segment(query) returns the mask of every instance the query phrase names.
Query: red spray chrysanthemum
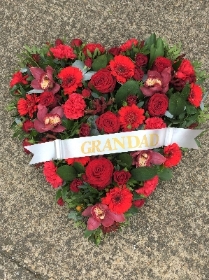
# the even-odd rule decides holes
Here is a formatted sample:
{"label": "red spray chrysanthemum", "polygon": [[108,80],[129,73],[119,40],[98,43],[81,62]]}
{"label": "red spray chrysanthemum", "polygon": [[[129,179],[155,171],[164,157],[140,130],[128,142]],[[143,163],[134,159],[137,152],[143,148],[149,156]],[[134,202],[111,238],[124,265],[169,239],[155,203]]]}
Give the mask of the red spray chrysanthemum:
{"label": "red spray chrysanthemum", "polygon": [[74,59],[76,58],[76,54],[74,52],[72,47],[62,44],[60,44],[50,48],[50,52],[52,53],[55,58],[62,59]]}
{"label": "red spray chrysanthemum", "polygon": [[44,162],[43,172],[47,182],[49,182],[52,186],[53,188],[57,188],[63,184],[63,182],[62,178],[59,177],[56,172],[57,170],[57,168],[53,162],[54,161]]}
{"label": "red spray chrysanthemum", "polygon": [[121,108],[118,112],[119,116],[119,120],[121,125],[123,129],[123,131],[130,131],[135,129],[139,127],[140,124],[142,124],[145,118],[143,109],[139,108],[134,104],[131,106],[125,106]]}
{"label": "red spray chrysanthemum", "polygon": [[37,108],[40,98],[38,97],[34,94],[26,94],[26,98],[21,98],[18,100],[17,107],[18,113],[22,116],[27,115],[27,113],[30,117],[31,118],[33,117],[33,113],[37,111],[38,107]]}
{"label": "red spray chrysanthemum", "polygon": [[108,205],[108,207],[111,211],[115,213],[120,214],[124,213],[130,209],[132,205],[132,200],[133,196],[130,190],[125,186],[121,187],[123,188],[117,187],[115,187],[109,191],[106,195],[106,197],[102,198],[102,203]]}
{"label": "red spray chrysanthemum", "polygon": [[169,168],[175,166],[181,161],[182,153],[180,147],[175,143],[172,144],[165,147],[164,148],[164,156],[166,157],[166,161],[164,162],[164,166]]}
{"label": "red spray chrysanthemum", "polygon": [[64,89],[64,94],[70,94],[76,91],[76,89],[82,85],[82,80],[83,76],[82,71],[75,67],[70,66],[63,69],[59,72],[58,77],[59,78],[62,80],[62,84],[61,85]]}
{"label": "red spray chrysanthemum", "polygon": [[191,88],[190,93],[188,99],[189,102],[196,107],[199,107],[201,103],[202,99],[202,94],[203,96],[202,89],[199,85],[192,83],[190,87]]}
{"label": "red spray chrysanthemum", "polygon": [[87,49],[91,54],[95,54],[94,53],[96,49],[99,50],[100,54],[104,53],[105,51],[105,49],[101,44],[97,43],[88,43],[88,45],[87,43],[83,49],[83,54],[84,52],[85,56],[89,55],[87,53]]}
{"label": "red spray chrysanthemum", "polygon": [[120,46],[121,51],[124,52],[132,48],[132,46],[137,46],[138,42],[138,40],[134,38],[128,40]]}
{"label": "red spray chrysanthemum", "polygon": [[127,57],[122,55],[117,55],[119,56],[115,56],[113,60],[110,61],[110,67],[112,75],[116,77],[117,81],[120,83],[124,83],[134,75],[134,72],[135,66],[133,62],[130,58]]}
{"label": "red spray chrysanthemum", "polygon": [[10,82],[10,86],[11,88],[15,85],[21,83],[19,84],[24,84],[24,85],[28,84],[28,81],[26,80],[28,77],[28,75],[25,75],[25,76],[19,71],[15,73],[14,73]]}

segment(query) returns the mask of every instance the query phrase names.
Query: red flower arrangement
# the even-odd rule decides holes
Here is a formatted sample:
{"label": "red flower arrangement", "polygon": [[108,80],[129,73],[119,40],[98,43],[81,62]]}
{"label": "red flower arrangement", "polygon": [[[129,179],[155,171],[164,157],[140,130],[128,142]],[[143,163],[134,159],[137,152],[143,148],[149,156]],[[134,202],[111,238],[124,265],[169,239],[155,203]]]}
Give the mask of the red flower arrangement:
{"label": "red flower arrangement", "polygon": [[[166,42],[152,34],[146,41],[140,41],[133,38],[120,45],[107,50],[101,44],[91,43],[85,44],[79,38],[74,39],[68,44],[58,38],[53,45],[48,43],[34,53],[34,49],[26,48],[26,52],[22,54],[21,69],[13,74],[10,84],[10,93],[14,96],[14,101],[9,108],[18,110],[12,127],[16,130],[14,135],[22,139],[25,152],[31,154],[27,149],[32,144],[45,143],[59,139],[82,138],[114,134],[127,133],[135,131],[171,128],[193,128],[207,118],[203,104],[204,94],[201,85],[206,76],[204,71],[201,72],[199,63],[194,63],[184,57],[177,46],[170,48]],[[56,197],[56,203],[62,207],[65,203],[70,209],[69,218],[75,219],[76,223],[86,227],[84,235],[98,244],[105,235],[122,227],[130,216],[137,212],[145,203],[147,197],[151,195],[161,180],[169,180],[172,175],[171,168],[179,164],[183,155],[183,150],[175,143],[155,149],[150,148],[128,151],[124,153],[114,153],[46,161],[43,165],[43,174],[51,186],[57,190]],[[108,141],[105,147],[111,150],[115,150]],[[91,149],[99,150],[99,140]]]}

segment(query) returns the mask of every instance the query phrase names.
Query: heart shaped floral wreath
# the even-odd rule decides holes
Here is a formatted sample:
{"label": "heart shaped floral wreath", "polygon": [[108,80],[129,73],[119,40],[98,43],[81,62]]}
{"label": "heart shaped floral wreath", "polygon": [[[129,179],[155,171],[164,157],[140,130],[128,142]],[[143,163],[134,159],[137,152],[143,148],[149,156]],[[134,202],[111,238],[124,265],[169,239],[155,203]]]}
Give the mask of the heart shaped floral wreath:
{"label": "heart shaped floral wreath", "polygon": [[[192,62],[181,53],[180,44],[171,47],[162,39],[153,34],[146,40],[130,39],[120,46],[111,48],[107,50],[99,43],[84,43],[79,39],[74,39],[67,45],[63,40],[57,39],[54,44],[47,43],[42,47],[24,47],[24,51],[20,56],[20,69],[14,73],[10,82],[10,92],[14,99],[12,103],[8,105],[8,110],[17,109],[12,127],[15,131],[13,136],[22,139],[25,152],[30,153],[26,147],[39,143],[46,143],[60,139],[81,138],[134,131],[159,130],[166,128],[176,128],[193,129],[208,118],[203,103],[204,97],[201,85],[206,77],[205,71],[201,71],[199,62]],[[169,180],[172,175],[171,168],[179,164],[184,150],[176,143],[154,149],[143,149],[121,153],[104,154],[74,158],[52,159],[36,165],[43,166],[43,173],[46,179],[56,191],[56,201],[61,207],[65,202],[70,209],[69,217],[85,229],[85,236],[97,244],[102,240],[106,233],[117,230],[127,223],[128,217],[138,212],[139,208],[143,206],[147,197],[152,194],[160,180]],[[105,148],[111,148],[107,142]],[[97,145],[93,149],[101,150]]]}

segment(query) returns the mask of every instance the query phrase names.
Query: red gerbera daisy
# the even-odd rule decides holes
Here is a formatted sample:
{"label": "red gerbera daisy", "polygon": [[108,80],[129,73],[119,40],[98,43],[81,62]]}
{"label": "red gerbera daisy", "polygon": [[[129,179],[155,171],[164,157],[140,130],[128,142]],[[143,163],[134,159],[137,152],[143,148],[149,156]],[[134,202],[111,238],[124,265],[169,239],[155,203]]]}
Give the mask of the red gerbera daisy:
{"label": "red gerbera daisy", "polygon": [[66,161],[68,165],[71,165],[75,162],[77,162],[84,166],[90,161],[90,157],[86,156],[87,157],[73,158],[69,158],[64,160]]}
{"label": "red gerbera daisy", "polygon": [[15,85],[19,83],[21,84],[25,84],[25,85],[29,83],[25,80],[28,78],[28,75],[25,75],[25,76],[19,71],[15,73],[14,73],[10,82],[10,86],[11,88]]}
{"label": "red gerbera daisy", "polygon": [[39,102],[40,98],[33,94],[26,94],[26,99],[22,98],[19,99],[17,104],[17,108],[18,112],[21,116],[23,116],[27,114],[32,118],[35,111],[37,111],[37,103]]}
{"label": "red gerbera daisy", "polygon": [[76,91],[76,89],[80,86],[82,86],[82,80],[83,76],[82,72],[78,68],[70,66],[61,70],[59,74],[58,75],[58,79],[59,77],[62,81],[62,86],[64,89],[64,94],[70,94]]}
{"label": "red gerbera daisy", "polygon": [[119,56],[115,56],[113,60],[110,61],[110,67],[112,75],[116,77],[117,81],[120,83],[124,83],[134,75],[134,72],[135,66],[131,59],[127,57],[122,55],[117,55]]}
{"label": "red gerbera daisy", "polygon": [[131,106],[125,106],[121,108],[118,112],[119,116],[119,120],[123,129],[123,131],[130,131],[135,129],[139,127],[140,124],[142,124],[145,118],[144,113],[144,109],[139,108],[134,104]]}
{"label": "red gerbera daisy", "polygon": [[165,167],[170,167],[175,166],[180,162],[182,155],[182,153],[179,147],[176,143],[174,143],[165,147],[164,148],[164,156],[166,157],[166,161],[164,163]]}
{"label": "red gerbera daisy", "polygon": [[109,209],[113,212],[117,214],[121,214],[126,212],[132,205],[132,198],[133,196],[130,190],[124,186],[122,188],[116,187],[110,190],[106,195],[106,197],[102,198],[102,203],[108,205]]}

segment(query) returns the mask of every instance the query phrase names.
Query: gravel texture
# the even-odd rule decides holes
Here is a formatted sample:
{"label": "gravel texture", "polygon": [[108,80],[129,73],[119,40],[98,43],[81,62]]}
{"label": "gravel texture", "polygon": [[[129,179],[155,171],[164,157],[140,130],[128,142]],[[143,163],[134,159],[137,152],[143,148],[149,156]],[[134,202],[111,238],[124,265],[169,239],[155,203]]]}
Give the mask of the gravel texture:
{"label": "gravel texture", "polygon": [[[21,143],[12,137],[12,132],[9,128],[12,120],[5,108],[10,99],[8,92],[8,84],[12,73],[17,67],[17,56],[21,51],[23,46],[41,45],[42,43],[66,36],[68,41],[77,37],[89,42],[99,42],[108,47],[119,44],[130,38],[145,39],[152,32],[167,39],[171,45],[181,41],[183,49],[189,59],[201,61],[205,70],[209,71],[209,8],[208,1],[184,0],[134,0],[130,1],[120,0],[110,1],[106,0],[65,0],[40,0],[36,1],[28,0],[22,1],[2,0],[0,7],[0,28],[1,32],[0,49],[1,68],[0,73],[0,122],[1,132],[0,191],[0,280],[30,280],[34,279],[53,280],[150,280],[205,280],[209,278],[209,234],[209,203],[209,167],[208,131],[201,139],[202,149],[186,153],[181,163],[174,171],[174,178],[167,183],[162,183],[137,215],[130,220],[130,226],[116,234],[112,234],[98,247],[90,243],[84,238],[81,230],[74,227],[72,222],[67,219],[67,209],[56,205],[54,198],[55,193],[45,181],[41,171],[28,165],[29,159],[22,151]],[[209,82],[204,85],[207,92],[209,89]],[[209,128],[207,123],[203,128]]]}

